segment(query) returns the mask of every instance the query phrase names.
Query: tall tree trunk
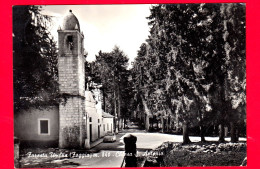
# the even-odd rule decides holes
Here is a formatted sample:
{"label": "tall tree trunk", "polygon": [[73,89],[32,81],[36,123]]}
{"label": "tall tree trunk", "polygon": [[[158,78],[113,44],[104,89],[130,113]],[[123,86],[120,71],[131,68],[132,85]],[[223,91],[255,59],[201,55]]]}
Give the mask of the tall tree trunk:
{"label": "tall tree trunk", "polygon": [[236,133],[235,131],[236,135],[236,142],[240,141],[239,140],[240,127],[241,126],[237,124],[236,127]]}
{"label": "tall tree trunk", "polygon": [[224,124],[222,123],[220,124],[219,125],[219,142],[221,143],[225,142],[224,135]]}
{"label": "tall tree trunk", "polygon": [[200,132],[201,142],[206,142],[205,137],[205,129],[204,125],[200,125]]}
{"label": "tall tree trunk", "polygon": [[189,123],[185,122],[183,124],[183,144],[187,144],[191,142],[189,138],[188,131],[188,124]]}
{"label": "tall tree trunk", "polygon": [[166,123],[166,132],[169,132],[169,116],[167,116]]}
{"label": "tall tree trunk", "polygon": [[117,126],[118,120],[117,114],[117,110],[116,105],[117,107],[116,100],[115,98],[114,103],[114,108],[115,106],[114,111],[114,117],[115,115],[114,120],[114,129],[115,133],[119,133],[118,132],[117,128],[118,130]]}
{"label": "tall tree trunk", "polygon": [[115,123],[114,127],[115,133],[118,133],[118,120],[117,107],[117,103],[116,90],[115,77],[113,77],[113,81],[114,89],[113,93],[114,97],[114,109]]}
{"label": "tall tree trunk", "polygon": [[171,117],[169,117],[169,132],[172,132],[173,128],[172,129],[173,123]]}
{"label": "tall tree trunk", "polygon": [[202,112],[200,111],[201,109],[200,105],[199,107],[198,113],[199,115],[199,119],[200,123],[199,121],[200,126],[199,124],[200,132],[201,142],[206,142],[205,137],[205,128],[203,124]]}
{"label": "tall tree trunk", "polygon": [[161,117],[161,121],[162,129],[162,133],[164,133],[164,119],[162,115]]}
{"label": "tall tree trunk", "polygon": [[142,102],[144,107],[145,115],[145,130],[148,131],[149,131],[150,124],[149,123],[149,119],[151,114],[150,109],[149,109],[147,104],[146,101],[146,99],[145,101],[143,96],[141,96]]}
{"label": "tall tree trunk", "polygon": [[148,132],[150,128],[149,129],[150,125],[149,120],[149,115],[146,114],[145,117],[145,130]]}
{"label": "tall tree trunk", "polygon": [[126,118],[124,117],[123,121],[124,119],[124,128],[126,128]]}
{"label": "tall tree trunk", "polygon": [[152,118],[151,125],[151,129],[153,132],[154,128],[154,118]]}
{"label": "tall tree trunk", "polygon": [[120,95],[121,97],[120,92],[119,85],[117,85],[117,93],[118,97],[117,95],[118,100],[117,98],[118,102],[118,112],[117,110],[118,114],[118,118],[119,124],[118,122],[119,126],[118,124],[118,130],[122,130],[122,124],[121,109],[121,99]]}
{"label": "tall tree trunk", "polygon": [[105,93],[105,89],[103,87],[103,109],[105,113],[106,111],[106,104]]}
{"label": "tall tree trunk", "polygon": [[234,122],[230,122],[230,130],[231,138],[231,142],[234,143],[237,141],[236,134],[236,124]]}
{"label": "tall tree trunk", "polygon": [[139,103],[137,108],[138,118],[138,123],[140,130],[142,127],[142,112],[141,114],[142,110],[141,112],[139,105],[140,107]]}
{"label": "tall tree trunk", "polygon": [[145,130],[146,130],[146,114],[144,114],[143,117],[143,122]]}

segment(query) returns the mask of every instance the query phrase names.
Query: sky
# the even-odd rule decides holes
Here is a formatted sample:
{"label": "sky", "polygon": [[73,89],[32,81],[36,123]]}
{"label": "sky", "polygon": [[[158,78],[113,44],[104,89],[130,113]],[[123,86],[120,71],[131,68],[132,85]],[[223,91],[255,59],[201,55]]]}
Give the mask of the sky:
{"label": "sky", "polygon": [[71,9],[73,14],[79,19],[80,28],[84,35],[84,48],[88,54],[87,61],[91,62],[95,60],[95,55],[97,55],[100,50],[104,52],[111,52],[115,45],[116,45],[128,56],[130,64],[137,55],[137,52],[142,43],[148,38],[149,32],[148,20],[146,18],[150,13],[150,5],[146,4],[142,4],[138,5],[53,5],[43,6],[42,13],[52,16],[53,20],[53,24],[50,28],[51,33],[57,41],[58,35],[57,31],[58,27],[62,25],[63,17],[67,15]]}

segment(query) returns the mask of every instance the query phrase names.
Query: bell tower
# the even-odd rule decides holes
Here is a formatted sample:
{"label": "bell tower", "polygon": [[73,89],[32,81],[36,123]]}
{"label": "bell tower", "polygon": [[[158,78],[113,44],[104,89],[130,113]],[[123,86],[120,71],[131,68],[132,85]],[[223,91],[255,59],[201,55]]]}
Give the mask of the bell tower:
{"label": "bell tower", "polygon": [[84,141],[86,138],[85,109],[84,102],[85,104],[85,58],[83,52],[84,50],[83,45],[84,35],[80,31],[80,27],[79,22],[75,15],[70,10],[67,16],[64,17],[63,24],[58,30],[58,45],[59,49],[58,56],[58,65],[59,87],[61,97],[61,101],[59,105],[59,148],[80,148],[84,147]]}

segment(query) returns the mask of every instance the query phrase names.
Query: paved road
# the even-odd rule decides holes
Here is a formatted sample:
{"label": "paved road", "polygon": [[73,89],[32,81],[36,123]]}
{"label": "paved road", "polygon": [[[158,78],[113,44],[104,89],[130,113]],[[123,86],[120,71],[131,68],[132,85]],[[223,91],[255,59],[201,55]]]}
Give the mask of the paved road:
{"label": "paved road", "polygon": [[[128,133],[132,133],[133,135],[138,134],[145,133],[145,131],[143,130],[136,129],[136,127],[131,128],[120,132],[116,135],[116,142],[110,143],[103,143],[103,142],[94,147],[90,150],[91,154],[83,154],[78,158],[64,159],[64,161],[56,161],[60,163],[63,168],[62,163],[66,162],[67,163],[63,166],[65,167],[69,167],[68,166],[67,164],[71,164],[78,165],[73,167],[78,168],[106,168],[121,167],[124,157],[124,148],[123,137]],[[145,152],[143,151],[139,151],[139,155]]]}
{"label": "paved road", "polygon": [[[133,129],[124,130],[116,135],[116,142],[112,143],[101,143],[91,149],[92,153],[88,154],[75,154],[79,157],[60,159],[62,160],[54,160],[47,162],[56,166],[61,167],[67,168],[71,167],[76,168],[103,168],[120,167],[123,161],[124,155],[124,146],[123,139],[126,134],[131,134],[137,136],[137,151],[141,154],[148,150],[153,149],[159,146],[164,142],[170,141],[173,142],[182,142],[182,135],[175,135],[159,133],[148,133],[143,130],[139,130],[135,128],[131,128]],[[217,141],[219,137],[206,137],[205,139],[208,141]],[[191,135],[190,140],[193,142],[199,142],[201,137],[192,137]],[[240,138],[240,141],[246,141],[246,138]],[[226,138],[226,141],[230,141],[230,138]]]}
{"label": "paved road", "polygon": [[[137,138],[137,149],[142,150],[154,149],[158,147],[164,142],[169,142],[167,141],[179,143],[183,142],[183,136],[181,135],[177,135],[158,133],[140,133],[134,132],[136,133],[127,133],[130,134],[135,135]],[[200,140],[201,138],[197,136],[191,136],[189,137],[192,142],[200,142]],[[208,141],[215,141],[217,142],[219,138],[217,137],[206,137],[204,138]],[[246,141],[246,138],[239,138],[240,141]],[[122,140],[124,136],[122,136],[120,140],[120,142],[124,143],[123,142]],[[230,138],[225,138],[226,141],[230,141]],[[118,148],[120,148],[119,146]]]}
{"label": "paved road", "polygon": [[124,151],[124,144],[123,139],[126,134],[131,133],[132,135],[136,135],[144,133],[146,133],[146,131],[145,130],[141,130],[134,128],[132,129],[130,129],[124,130],[120,132],[116,135],[116,142],[110,143],[102,143],[92,148],[91,151],[96,152],[100,151],[101,150],[123,151]]}
{"label": "paved road", "polygon": [[[102,143],[92,149],[96,151],[103,150],[113,150],[124,151],[124,146],[123,139],[127,134],[131,134],[137,137],[137,150],[147,150],[154,149],[158,147],[164,142],[170,141],[171,142],[181,143],[183,141],[183,137],[182,135],[178,135],[159,133],[148,133],[143,130],[133,129],[127,129],[129,130],[124,130],[120,133],[117,136],[117,141],[113,143]],[[200,137],[196,136],[191,136],[189,137],[192,142],[200,142]],[[219,137],[206,137],[204,138],[208,141],[218,141]],[[240,136],[239,140],[242,141],[246,141],[246,138],[241,138]],[[230,141],[230,138],[225,138],[226,141]]]}

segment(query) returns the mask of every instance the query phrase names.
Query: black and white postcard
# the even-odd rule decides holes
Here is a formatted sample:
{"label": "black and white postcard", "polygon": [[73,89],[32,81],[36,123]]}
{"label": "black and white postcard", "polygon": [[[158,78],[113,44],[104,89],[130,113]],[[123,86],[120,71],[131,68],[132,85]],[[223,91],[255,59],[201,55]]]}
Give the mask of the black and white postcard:
{"label": "black and white postcard", "polygon": [[15,168],[89,168],[134,167],[243,166],[247,166],[246,71],[246,3],[210,3],[184,4],[140,4],[118,5],[20,5],[13,6],[13,48],[14,158]]}

